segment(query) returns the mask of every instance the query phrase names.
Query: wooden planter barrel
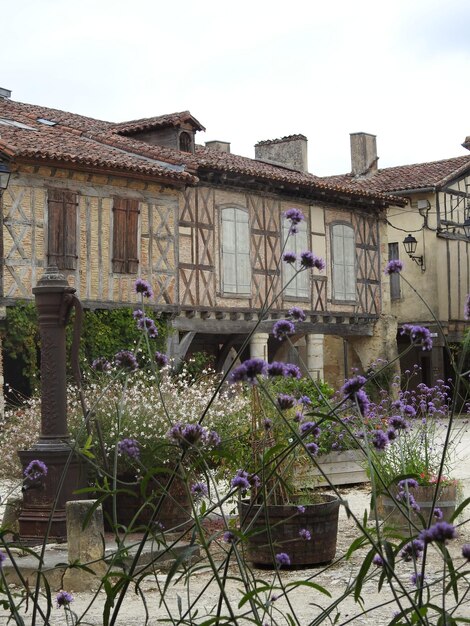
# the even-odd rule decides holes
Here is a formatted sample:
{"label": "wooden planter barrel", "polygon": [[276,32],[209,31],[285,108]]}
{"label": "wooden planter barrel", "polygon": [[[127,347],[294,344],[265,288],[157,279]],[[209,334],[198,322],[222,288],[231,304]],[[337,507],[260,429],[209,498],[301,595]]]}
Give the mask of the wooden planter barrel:
{"label": "wooden planter barrel", "polygon": [[[387,525],[402,529],[410,527],[407,518],[407,513],[402,511],[395,503],[391,497],[386,494],[380,494],[377,499],[377,512]],[[436,507],[440,508],[443,514],[443,520],[449,522],[456,508],[457,492],[457,487],[455,484],[439,486]],[[421,486],[409,490],[420,508],[419,512],[427,523],[431,509],[436,486]],[[413,511],[411,511],[410,519],[419,529],[423,525],[418,515]],[[394,489],[393,493],[395,498],[398,493],[398,489]]]}
{"label": "wooden planter barrel", "polygon": [[[164,488],[168,481],[169,475],[159,475],[155,481],[149,481],[145,498],[142,494],[138,484],[125,485],[118,482],[118,489],[122,489],[127,492],[117,494],[117,515],[119,524],[128,527],[133,523],[134,530],[148,525],[152,519],[165,531],[181,532],[186,530],[192,525],[191,504],[184,485],[181,479],[175,479],[166,494]],[[111,495],[103,502],[103,509],[105,513],[105,530],[112,530],[113,499]],[[163,493],[163,500],[158,513],[153,517],[154,511]],[[133,482],[133,477],[120,477],[124,483]],[[137,519],[133,518],[138,514]]]}
{"label": "wooden planter barrel", "polygon": [[[328,453],[318,457],[317,460],[323,471],[328,477],[332,485],[338,486],[359,483],[368,482],[369,480],[363,463],[364,457],[360,450],[355,449]],[[304,465],[298,465],[294,470],[296,483],[311,489],[320,486],[328,486],[329,484],[323,477],[320,472],[312,462]]]}
{"label": "wooden planter barrel", "polygon": [[[329,562],[334,559],[336,551],[339,509],[339,500],[336,496],[322,495],[323,502],[305,505],[305,513],[298,512],[296,505],[253,505],[247,501],[242,501],[239,508],[240,520],[242,530],[248,532],[256,531],[247,538],[245,545],[247,549],[247,560],[256,565],[276,567],[275,555],[283,552],[289,555],[291,567],[312,565]],[[301,528],[309,531],[311,535],[311,540],[302,539],[299,535]]]}

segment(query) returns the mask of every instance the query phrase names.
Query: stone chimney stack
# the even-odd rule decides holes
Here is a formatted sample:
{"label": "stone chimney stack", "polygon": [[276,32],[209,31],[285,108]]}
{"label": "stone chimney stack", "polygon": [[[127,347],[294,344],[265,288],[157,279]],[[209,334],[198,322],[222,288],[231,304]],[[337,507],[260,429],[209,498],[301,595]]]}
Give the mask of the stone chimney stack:
{"label": "stone chimney stack", "polygon": [[298,171],[308,172],[307,139],[304,135],[299,134],[284,137],[279,139],[261,141],[255,145],[255,159],[279,165],[283,165]]}
{"label": "stone chimney stack", "polygon": [[230,142],[221,141],[217,140],[212,140],[214,141],[209,141],[205,142],[205,146],[210,149],[216,150],[227,153],[230,153]]}
{"label": "stone chimney stack", "polygon": [[351,171],[354,176],[365,176],[376,171],[378,162],[376,142],[376,136],[368,133],[350,133],[351,159]]}

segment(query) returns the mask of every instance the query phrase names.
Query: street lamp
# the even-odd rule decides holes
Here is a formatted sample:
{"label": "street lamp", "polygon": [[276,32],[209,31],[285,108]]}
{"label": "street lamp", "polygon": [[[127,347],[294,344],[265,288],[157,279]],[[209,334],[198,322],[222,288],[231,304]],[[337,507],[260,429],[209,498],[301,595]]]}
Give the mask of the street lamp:
{"label": "street lamp", "polygon": [[5,163],[0,163],[0,195],[7,188],[9,181],[11,173],[10,169],[8,167]]}
{"label": "street lamp", "polygon": [[[416,250],[417,244],[416,238],[412,235],[408,234],[403,241],[404,248],[409,257],[420,266],[422,272],[426,271],[425,270],[424,258],[422,255],[420,256],[414,254]],[[470,219],[469,221],[469,227],[470,225]]]}

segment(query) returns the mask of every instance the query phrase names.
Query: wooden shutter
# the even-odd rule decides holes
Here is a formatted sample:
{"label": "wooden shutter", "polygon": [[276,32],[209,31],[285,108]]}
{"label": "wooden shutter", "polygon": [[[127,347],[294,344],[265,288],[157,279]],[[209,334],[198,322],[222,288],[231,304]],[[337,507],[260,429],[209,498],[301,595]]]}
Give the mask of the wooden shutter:
{"label": "wooden shutter", "polygon": [[[292,265],[284,263],[282,267],[285,289],[285,295],[298,298],[309,298],[309,283],[310,272],[304,270],[296,275],[291,282],[290,281],[297,271]],[[283,231],[284,243],[287,239],[286,251],[294,252],[299,259],[300,253],[310,249],[308,242],[307,221],[302,221],[297,226],[298,232],[295,234],[289,234],[291,224],[288,220],[284,220],[283,227]]]}
{"label": "wooden shutter", "polygon": [[251,268],[249,248],[249,231],[248,212],[241,209],[235,208],[227,208],[222,210],[222,257],[223,291],[227,293],[249,294],[251,291]]}
{"label": "wooden shutter", "polygon": [[126,273],[135,274],[138,270],[138,226],[139,204],[137,200],[132,199],[114,198],[113,209],[113,271],[117,273]]}
{"label": "wooden shutter", "polygon": [[77,194],[67,190],[48,189],[48,263],[57,265],[59,269],[76,269],[77,258],[77,234],[76,230],[77,210]]}
{"label": "wooden shutter", "polygon": [[337,224],[332,227],[332,253],[333,273],[332,280],[333,296],[335,300],[352,301],[356,301],[356,277],[355,254],[355,241],[353,228],[347,225]]}
{"label": "wooden shutter", "polygon": [[[399,299],[401,295],[400,286],[400,277],[399,273],[391,273],[390,276],[390,291],[391,299],[394,300]],[[389,261],[392,260],[399,259],[399,243],[389,243],[388,245]]]}

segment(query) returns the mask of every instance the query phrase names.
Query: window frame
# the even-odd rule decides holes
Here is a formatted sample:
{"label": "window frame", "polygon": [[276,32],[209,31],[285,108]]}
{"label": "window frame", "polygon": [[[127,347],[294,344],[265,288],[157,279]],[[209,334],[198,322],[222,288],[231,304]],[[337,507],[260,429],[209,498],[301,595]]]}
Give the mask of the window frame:
{"label": "window frame", "polygon": [[134,198],[113,197],[112,213],[113,217],[112,242],[112,256],[111,260],[113,273],[122,274],[130,274],[134,275],[138,273],[139,263],[139,229],[140,201]]}
{"label": "window frame", "polygon": [[[250,298],[252,295],[252,272],[251,249],[251,228],[249,211],[246,207],[242,207],[234,204],[220,206],[219,213],[220,253],[220,278],[221,294],[223,297],[244,298]],[[246,220],[238,222],[235,218],[232,222],[236,225],[234,229],[235,235],[235,240],[233,246],[233,253],[226,250],[226,238],[224,235],[224,213],[226,216],[228,211],[234,211],[234,219],[237,214],[246,216]],[[235,291],[227,290],[227,279],[225,265],[227,258],[227,254],[233,254],[234,258],[235,274]],[[247,251],[240,250],[237,246],[236,223],[246,224]],[[248,278],[245,284],[239,278],[237,270],[240,266],[238,259],[241,255],[246,255],[248,262]]]}
{"label": "window frame", "polygon": [[76,270],[78,257],[78,227],[77,223],[79,193],[67,189],[47,188],[47,265],[57,265],[59,270]]}
{"label": "window frame", "polygon": [[[356,233],[351,223],[343,221],[337,221],[330,224],[330,241],[331,261],[330,265],[331,269],[331,299],[332,303],[355,305],[358,301],[357,284],[357,262],[356,239]],[[355,287],[354,292],[354,297],[348,298],[345,287],[342,293],[338,295],[335,285],[335,274],[338,270],[338,266],[347,267],[346,262],[338,263],[335,259],[335,231],[338,227],[347,228],[352,232],[352,237],[348,238],[352,241],[352,247],[354,282]],[[343,280],[345,286],[346,284],[346,273],[343,269]],[[344,243],[345,239],[344,234],[341,238],[343,242],[343,260],[344,258]]]}

